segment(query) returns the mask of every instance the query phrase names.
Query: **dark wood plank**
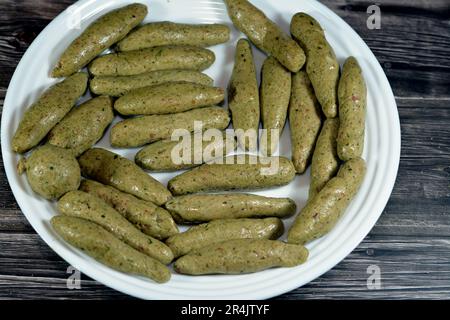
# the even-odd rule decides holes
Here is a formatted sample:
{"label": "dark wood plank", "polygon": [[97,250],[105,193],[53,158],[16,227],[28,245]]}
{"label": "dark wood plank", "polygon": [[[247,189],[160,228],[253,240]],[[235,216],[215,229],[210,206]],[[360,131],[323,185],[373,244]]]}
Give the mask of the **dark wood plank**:
{"label": "dark wood plank", "polygon": [[[280,299],[401,299],[436,299],[450,297],[450,287],[448,281],[450,274],[447,267],[449,262],[447,248],[450,242],[428,241],[422,239],[419,241],[406,238],[402,244],[401,238],[397,237],[391,242],[384,237],[379,240],[366,239],[358,248],[341,263],[323,276],[304,287],[277,298]],[[372,265],[379,266],[381,271],[381,290],[368,290],[367,285],[367,268]],[[447,259],[436,260],[436,256],[430,252],[440,252],[443,256],[447,254]],[[430,269],[434,269],[433,276],[430,276]]]}
{"label": "dark wood plank", "polygon": [[[356,30],[372,50],[385,70],[396,96],[409,97],[422,97],[426,96],[439,97],[448,97],[450,93],[450,61],[448,57],[450,49],[450,34],[448,24],[450,17],[450,4],[447,0],[429,1],[399,1],[395,0],[373,1],[367,0],[361,1],[325,0],[320,2],[325,4],[340,16]],[[367,8],[375,3],[380,4],[381,14],[381,30],[368,30],[366,23],[368,15]]]}

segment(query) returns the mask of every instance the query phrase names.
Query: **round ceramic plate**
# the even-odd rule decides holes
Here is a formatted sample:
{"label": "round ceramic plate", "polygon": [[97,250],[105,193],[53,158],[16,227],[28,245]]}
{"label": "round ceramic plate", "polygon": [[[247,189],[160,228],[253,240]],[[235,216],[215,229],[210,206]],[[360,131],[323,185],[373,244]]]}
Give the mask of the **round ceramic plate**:
{"label": "round ceramic plate", "polygon": [[[303,11],[315,17],[325,29],[327,38],[335,50],[341,66],[348,56],[356,56],[361,66],[367,83],[368,93],[365,149],[363,156],[367,163],[368,170],[361,189],[336,226],[329,234],[307,245],[311,255],[305,264],[292,268],[279,268],[251,274],[237,275],[187,276],[175,274],[167,284],[157,284],[147,279],[118,272],[99,263],[69,245],[56,235],[49,223],[50,218],[56,214],[55,203],[47,201],[33,193],[24,176],[17,175],[16,168],[19,157],[11,151],[11,139],[25,110],[48,87],[58,81],[49,77],[49,72],[59,56],[72,40],[76,38],[86,26],[103,14],[131,2],[124,0],[97,1],[93,0],[82,0],[71,6],[50,23],[34,41],[23,57],[14,74],[5,99],[1,124],[1,142],[5,169],[11,188],[20,207],[30,223],[46,243],[67,262],[87,275],[110,287],[136,297],[152,299],[260,299],[272,297],[290,291],[307,283],[326,272],[347,256],[369,232],[383,211],[392,190],[398,169],[400,150],[400,130],[398,114],[393,94],[385,74],[371,51],[359,36],[339,17],[320,3],[310,0],[281,0],[275,1],[251,0],[288,33],[291,18],[296,12]],[[224,23],[233,28],[231,42],[211,48],[217,56],[215,64],[206,72],[215,79],[217,85],[225,88],[232,69],[236,41],[243,35],[236,31],[228,17],[224,3],[220,0],[149,0],[144,2],[150,10],[145,22],[164,20],[192,23]],[[309,183],[309,170],[288,185],[280,188],[253,192],[261,195],[294,198],[299,209],[305,205]],[[290,157],[289,128],[287,126],[281,138],[279,154]],[[115,151],[133,160],[136,149],[115,149]],[[254,48],[256,64],[259,71],[265,55]],[[164,183],[176,174],[158,173],[152,175]],[[109,131],[98,145],[109,149]],[[293,222],[292,218],[284,221],[287,230]]]}

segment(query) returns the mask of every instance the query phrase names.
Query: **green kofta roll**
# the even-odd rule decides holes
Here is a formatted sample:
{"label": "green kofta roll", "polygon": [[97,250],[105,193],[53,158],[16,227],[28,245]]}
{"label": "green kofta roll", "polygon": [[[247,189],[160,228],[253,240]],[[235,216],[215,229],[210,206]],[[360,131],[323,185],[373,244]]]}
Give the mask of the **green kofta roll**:
{"label": "green kofta roll", "polygon": [[88,75],[85,73],[77,73],[52,86],[43,93],[38,100],[29,107],[25,112],[14,135],[12,142],[12,148],[14,152],[23,153],[38,145],[41,141],[56,124],[63,119],[66,114],[70,111],[77,101],[85,92],[87,87]]}
{"label": "green kofta roll", "polygon": [[201,71],[207,68],[213,64],[215,60],[215,56],[213,52],[207,49],[190,46],[163,46],[131,51],[107,54],[99,57],[93,61],[89,66],[89,72],[95,76],[124,76],[135,75],[154,71],[172,69],[184,69]]}
{"label": "green kofta roll", "polygon": [[360,66],[354,57],[350,57],[346,61],[343,67],[342,75],[339,84],[338,94],[339,98],[339,111],[340,125],[337,140],[337,152],[341,160],[346,161],[361,156],[363,151],[364,145],[365,122],[366,110],[366,100],[367,90]]}
{"label": "green kofta roll", "polygon": [[238,193],[229,193],[225,194],[197,194],[174,197],[165,204],[165,208],[169,211],[178,223],[192,223],[205,222],[222,219],[252,218],[271,217],[285,218],[294,214],[296,210],[296,204],[292,199],[267,197],[252,194]]}
{"label": "green kofta roll", "polygon": [[196,275],[209,274],[235,274],[256,272],[275,267],[293,267],[304,263],[307,259],[309,253],[307,249],[300,245],[285,243],[277,240],[257,239],[237,239],[210,245],[194,251],[180,258],[175,262],[174,267],[175,271],[182,274]]}
{"label": "green kofta roll", "polygon": [[288,234],[288,243],[304,244],[322,236],[328,233],[335,225],[359,189],[364,177],[366,169],[365,162],[362,158],[355,158],[343,164],[340,169],[337,175],[326,184],[321,191],[314,196],[300,212]]}
{"label": "green kofta roll", "polygon": [[91,24],[82,34],[73,41],[60,57],[58,62],[52,72],[52,77],[66,77],[76,72],[85,66],[96,57],[115,43],[122,39],[135,27],[144,19],[147,13],[147,6],[135,3],[110,12],[104,15]]}
{"label": "green kofta roll", "polygon": [[171,82],[132,90],[117,100],[114,105],[114,109],[123,115],[143,115],[166,114],[182,112],[201,107],[218,104],[222,102],[224,98],[224,90],[220,88],[185,82]]}
{"label": "green kofta roll", "polygon": [[170,213],[162,208],[159,207],[151,202],[142,200],[134,196],[120,191],[114,187],[108,186],[92,180],[82,180],[79,190],[80,190],[100,198],[113,208],[144,233],[160,240],[165,239],[179,232],[177,227]]}
{"label": "green kofta roll", "polygon": [[213,86],[213,79],[207,75],[198,71],[192,70],[160,70],[137,75],[125,76],[97,76],[90,80],[90,89],[94,94],[101,95],[107,95],[115,97],[121,96],[132,90],[144,87],[162,84],[162,83],[183,81],[201,84],[207,86]]}
{"label": "green kofta roll", "polygon": [[164,21],[146,24],[132,32],[124,39],[118,43],[117,47],[119,51],[127,51],[165,45],[189,45],[205,47],[227,42],[230,37],[230,30],[228,26],[221,24],[187,24]]}
{"label": "green kofta roll", "polygon": [[158,205],[161,205],[171,198],[170,192],[159,182],[146,173],[133,162],[127,159],[107,150],[99,148],[92,148],[87,151],[78,159],[83,176],[114,187],[122,191],[133,195],[143,200],[150,201]]}
{"label": "green kofta roll", "polygon": [[181,256],[187,254],[192,251],[217,243],[229,240],[238,239],[276,239],[283,233],[284,229],[282,221],[277,218],[266,218],[264,219],[224,219],[218,220],[192,227],[185,232],[173,236],[167,239],[166,243],[171,249],[175,257]]}
{"label": "green kofta roll", "polygon": [[305,71],[301,71],[293,75],[292,80],[292,92],[289,109],[289,119],[291,135],[291,139],[292,161],[296,169],[297,173],[304,173],[308,166],[312,158],[316,143],[317,138],[320,132],[322,123],[320,106],[316,98],[310,81]]}
{"label": "green kofta roll", "polygon": [[146,277],[160,283],[169,281],[171,274],[168,268],[160,262],[138,251],[121,241],[112,234],[99,225],[84,219],[66,216],[56,216],[51,219],[51,224],[56,233],[69,243],[105,265],[122,272],[134,274]]}
{"label": "green kofta roll", "polygon": [[113,147],[120,147],[124,148],[137,147],[153,142],[165,139],[171,138],[172,134],[178,131],[194,132],[195,128],[195,122],[201,122],[203,130],[214,128],[221,130],[225,129],[231,121],[227,110],[219,107],[205,107],[207,108],[194,109],[186,112],[164,115],[154,115],[138,117],[124,120],[113,126],[111,132],[111,143]]}
{"label": "green kofta roll", "polygon": [[47,199],[57,199],[66,193],[77,189],[80,183],[81,177],[79,164],[71,151],[51,145],[45,145],[38,148],[20,165],[24,164],[26,172],[27,179],[33,191]]}
{"label": "green kofta roll", "polygon": [[239,155],[237,156],[230,156],[223,159],[220,164],[215,161],[203,165],[186,172],[171,179],[168,184],[169,190],[175,195],[180,195],[199,192],[231,190],[257,189],[285,185],[292,181],[295,177],[295,170],[290,160],[283,157],[260,157],[248,155]]}
{"label": "green kofta roll", "polygon": [[336,142],[339,126],[339,119],[335,118],[336,119],[328,119],[325,121],[318,138],[316,144],[312,159],[311,168],[311,179],[309,191],[309,199],[313,198],[315,194],[319,192],[329,180],[335,176],[339,168],[339,159],[337,155]]}
{"label": "green kofta roll", "polygon": [[[265,61],[262,67],[261,74],[260,99],[261,107],[261,113],[263,129],[267,130],[261,139],[260,147],[264,155],[270,156],[276,149],[283,129],[286,121],[287,114],[291,92],[291,73],[286,69],[271,55]],[[272,137],[272,130],[274,130],[278,138]]]}
{"label": "green kofta roll", "polygon": [[135,249],[163,263],[167,264],[172,261],[173,255],[170,249],[162,242],[141,232],[132,224],[116,211],[101,199],[85,192],[79,191],[71,191],[63,196],[58,202],[58,212],[65,215],[85,219],[91,221],[100,225],[113,234],[118,238]]}
{"label": "green kofta roll", "polygon": [[285,33],[259,9],[246,0],[225,0],[230,18],[237,29],[246,34],[252,43],[265,52],[273,56],[284,66],[293,73],[299,71],[305,62],[305,55],[301,47]]}
{"label": "green kofta roll", "polygon": [[[244,39],[240,39],[237,44],[235,55],[235,63],[228,88],[228,102],[232,117],[233,128],[236,131],[238,142],[243,149],[248,150],[252,147],[256,150],[260,117],[260,113],[259,96],[255,65],[254,64],[252,50],[249,42]],[[243,136],[246,131],[250,131],[250,137]],[[243,130],[242,135],[237,131]]]}
{"label": "green kofta roll", "polygon": [[305,50],[307,58],[306,67],[306,71],[314,88],[315,93],[324,113],[327,118],[335,118],[338,114],[338,109],[337,92],[339,77],[339,64],[332,48],[327,41],[323,30],[319,23],[313,18],[305,13],[297,13],[292,19],[290,28],[293,36],[301,45]]}
{"label": "green kofta roll", "polygon": [[52,145],[71,150],[75,156],[79,156],[85,151],[90,148],[101,139],[106,129],[110,124],[114,117],[111,98],[106,96],[101,96],[90,100],[79,106],[71,110],[50,132],[48,136],[48,143]]}
{"label": "green kofta roll", "polygon": [[163,140],[155,142],[146,146],[137,153],[135,157],[135,163],[146,170],[155,171],[174,171],[191,168],[220,157],[221,158],[234,151],[237,145],[233,135],[228,135],[217,129],[216,135],[208,141],[201,135],[199,140],[201,147],[197,144],[195,135],[191,135],[183,136],[182,141]]}

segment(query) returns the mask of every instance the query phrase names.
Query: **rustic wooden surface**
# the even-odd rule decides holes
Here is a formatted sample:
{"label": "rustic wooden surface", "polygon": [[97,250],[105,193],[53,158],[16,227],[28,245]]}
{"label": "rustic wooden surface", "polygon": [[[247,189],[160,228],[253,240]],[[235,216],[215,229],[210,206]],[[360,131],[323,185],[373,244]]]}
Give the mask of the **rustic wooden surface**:
{"label": "rustic wooden surface", "polygon": [[[450,5],[448,0],[377,0],[382,12],[381,30],[370,30],[366,27],[367,7],[375,2],[368,0],[322,0],[325,4],[349,23],[364,39],[378,58],[390,81],[397,100],[402,130],[402,152],[398,178],[389,203],[375,227],[361,244],[343,261],[332,270],[309,284],[277,298],[279,299],[356,298],[377,298],[394,299],[417,298],[450,299],[450,84]],[[36,234],[20,211],[11,192],[0,162],[0,299],[22,298],[44,298],[125,299],[129,297],[104,286],[82,274],[81,290],[68,290],[66,285],[68,265],[51,250]],[[68,0],[0,0],[0,109],[3,103],[9,81],[19,60],[34,38],[56,15],[74,1]],[[381,271],[381,290],[367,289],[367,267],[377,265]]]}

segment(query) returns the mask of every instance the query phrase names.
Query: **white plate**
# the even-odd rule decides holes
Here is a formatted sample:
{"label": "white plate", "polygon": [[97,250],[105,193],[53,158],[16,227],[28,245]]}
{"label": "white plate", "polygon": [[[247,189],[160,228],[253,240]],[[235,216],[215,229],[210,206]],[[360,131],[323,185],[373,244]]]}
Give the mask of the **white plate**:
{"label": "white plate", "polygon": [[[297,288],[320,276],[341,261],[359,244],[372,228],[386,205],[394,184],[398,168],[400,153],[400,128],[398,114],[393,94],[385,74],[371,51],[359,36],[338,16],[316,1],[295,1],[285,0],[271,1],[251,0],[288,33],[290,19],[295,12],[304,11],[318,19],[326,31],[327,37],[334,49],[341,64],[350,55],[355,56],[361,65],[368,87],[366,142],[363,156],[367,162],[368,170],[361,189],[335,228],[326,236],[309,244],[310,258],[305,264],[294,268],[279,268],[252,274],[231,276],[221,275],[192,277],[174,274],[170,282],[161,285],[146,279],[115,271],[99,263],[62,241],[49,226],[49,219],[56,214],[55,204],[42,199],[32,192],[24,176],[17,175],[16,166],[19,157],[11,151],[11,139],[26,108],[50,85],[57,81],[47,76],[58,57],[72,40],[90,23],[104,13],[131,2],[124,0],[99,1],[91,0],[82,0],[63,12],[47,26],[35,40],[22,58],[11,81],[4,104],[1,126],[1,142],[5,168],[10,185],[20,207],[30,223],[46,243],[65,260],[82,272],[108,286],[133,296],[150,299],[259,299],[272,297]],[[202,23],[225,23],[232,26],[222,0],[151,0],[139,1],[148,5],[149,11],[146,21],[168,20],[179,22]],[[232,69],[235,43],[242,35],[233,28],[232,40],[226,44],[213,47],[218,61],[206,72],[216,79],[216,84],[225,88]],[[258,194],[293,198],[300,209],[305,205],[309,182],[309,170],[305,175],[299,176],[289,185],[276,189],[254,192]],[[281,142],[280,154],[290,156],[289,128],[285,129]],[[174,175],[170,174],[154,174],[156,178],[165,183]],[[254,49],[258,70],[264,58],[262,53]],[[136,150],[114,150],[132,159]],[[109,148],[108,133],[99,145]],[[81,17],[81,29],[73,29],[77,17]],[[287,229],[292,222],[292,218],[284,221]]]}

